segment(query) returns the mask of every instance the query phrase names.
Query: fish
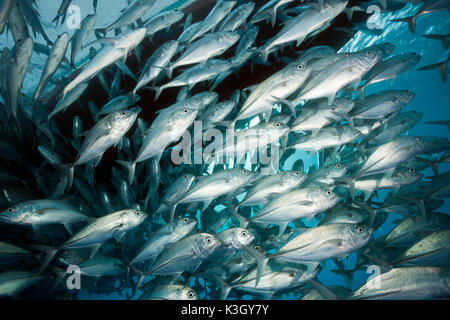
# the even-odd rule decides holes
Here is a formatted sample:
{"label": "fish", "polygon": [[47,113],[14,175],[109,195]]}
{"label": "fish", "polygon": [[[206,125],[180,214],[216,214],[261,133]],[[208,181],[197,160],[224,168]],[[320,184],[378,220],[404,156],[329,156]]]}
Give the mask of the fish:
{"label": "fish", "polygon": [[256,178],[256,173],[246,169],[236,168],[232,169],[216,172],[197,181],[194,185],[190,187],[186,194],[180,199],[178,203],[197,202],[203,202],[203,207],[202,211],[204,211],[215,198],[236,190],[252,182],[252,180]]}
{"label": "fish", "polygon": [[440,40],[441,41],[444,48],[447,49],[448,49],[449,45],[449,39],[450,35],[433,34],[427,33],[428,34],[423,34],[422,37],[430,39]]}
{"label": "fish", "polygon": [[181,20],[184,16],[183,12],[177,9],[174,10],[164,11],[150,18],[143,26],[143,27],[147,29],[147,36],[150,36],[150,38],[157,32],[161,30],[170,28],[171,25],[176,23]]}
{"label": "fish", "polygon": [[138,299],[141,300],[199,300],[199,296],[195,291],[188,287],[183,285],[169,284],[171,285],[160,285],[154,288],[143,293]]}
{"label": "fish", "polygon": [[147,11],[155,4],[156,0],[135,0],[125,8],[119,17],[111,24],[104,28],[98,28],[93,31],[105,35],[111,30],[119,29],[130,25],[144,16]]}
{"label": "fish", "polygon": [[133,95],[136,95],[136,92],[150,82],[158,77],[166,66],[170,63],[170,61],[177,51],[179,45],[179,41],[171,40],[162,45],[153,53],[151,57],[147,59],[147,60],[140,76],[138,82],[133,90]]}
{"label": "fish", "polygon": [[233,10],[222,22],[218,29],[220,31],[228,31],[232,32],[239,28],[246,20],[253,10],[256,4],[252,2],[248,2],[241,5]]}
{"label": "fish", "polygon": [[398,75],[409,70],[415,66],[420,60],[421,56],[414,52],[413,53],[407,54],[397,55],[384,61],[380,62],[372,69],[366,74],[365,78],[366,82],[361,86],[358,89],[361,97],[364,97],[364,93],[365,89],[368,85],[391,79],[393,83]]}
{"label": "fish", "polygon": [[341,58],[315,74],[303,88],[299,95],[298,99],[306,100],[327,97],[328,99],[328,104],[331,105],[336,95],[337,91],[348,85],[353,84],[358,85],[362,78],[376,63],[380,61],[383,56],[383,51],[382,47],[372,46],[371,48],[367,48],[359,52],[351,53]]}
{"label": "fish", "polygon": [[76,30],[71,39],[71,48],[70,63],[73,68],[75,65],[76,60],[76,55],[83,46],[83,44],[87,39],[93,30],[98,16],[94,15],[88,15],[82,20],[80,24],[80,28]]}
{"label": "fish", "polygon": [[63,34],[59,35],[55,42],[53,46],[50,54],[44,67],[39,84],[33,96],[33,100],[36,101],[40,96],[42,91],[53,76],[59,67],[65,55],[68,46],[69,38],[68,32]]}
{"label": "fish", "polygon": [[18,119],[18,112],[20,92],[26,73],[28,70],[32,53],[33,43],[32,39],[29,37],[23,40],[20,39],[16,41],[16,44],[11,51],[9,56],[6,58],[7,60],[3,66],[4,71],[2,73],[2,91],[4,91],[4,100],[10,114],[17,123]]}
{"label": "fish", "polygon": [[199,63],[203,66],[208,59],[209,59],[222,54],[237,42],[240,36],[236,33],[228,32],[217,32],[208,34],[188,46],[181,56],[166,69],[166,73],[170,79],[173,71],[176,67]]}
{"label": "fish", "polygon": [[42,263],[40,270],[44,270],[54,257],[57,252],[61,250],[71,249],[86,248],[92,249],[91,250],[89,258],[92,259],[104,242],[112,238],[115,238],[121,240],[126,233],[134,229],[144,221],[148,215],[140,210],[130,209],[127,209],[114,212],[99,218],[85,226],[62,244],[55,248],[47,247],[49,246],[36,245],[33,247],[46,253],[46,256]]}
{"label": "fish", "polygon": [[325,1],[322,11],[318,8],[312,7],[306,9],[296,17],[286,23],[283,28],[274,38],[270,40],[259,50],[262,60],[266,61],[270,50],[275,47],[284,45],[295,41],[297,47],[307,38],[322,28],[328,26],[329,22],[344,10],[347,5],[348,1]]}
{"label": "fish", "polygon": [[12,0],[1,1],[0,14],[0,34],[2,34],[8,18],[13,2]]}
{"label": "fish", "polygon": [[103,47],[91,61],[88,65],[86,65],[78,75],[65,86],[61,100],[64,101],[66,95],[81,83],[90,79],[104,68],[120,59],[126,58],[129,51],[133,49],[142,41],[146,33],[146,28],[140,28],[135,30],[131,30],[123,33],[117,38],[104,38],[98,41],[100,41],[108,44]]}
{"label": "fish", "polygon": [[118,164],[126,168],[128,172],[128,182],[129,184],[133,183],[136,164],[154,157],[158,163],[165,148],[172,142],[178,139],[190,126],[197,116],[198,110],[194,106],[201,101],[195,100],[195,101],[185,105],[181,108],[173,109],[164,113],[159,113],[160,120],[154,122],[152,126],[145,132],[143,141],[139,151],[136,157],[133,161],[115,160]]}
{"label": "fish", "polygon": [[71,228],[71,224],[78,222],[86,222],[90,220],[90,218],[83,214],[75,207],[71,204],[67,202],[59,200],[49,200],[44,199],[40,200],[34,200],[18,204],[13,207],[8,208],[0,213],[0,221],[6,222],[11,224],[24,225],[30,225],[33,229],[36,232],[40,226],[48,224],[63,224],[70,234],[72,234]]}
{"label": "fish", "polygon": [[[394,268],[387,272],[370,279],[350,296],[351,299],[426,299],[444,297],[448,297],[448,277],[444,269],[433,267],[410,267],[406,268]],[[375,280],[381,286],[374,286]]]}
{"label": "fish", "polygon": [[123,135],[129,130],[134,123],[140,110],[137,109],[132,111],[126,111],[124,110],[115,112],[103,118],[92,128],[88,132],[80,147],[80,149],[76,158],[72,164],[63,168],[67,170],[68,180],[68,187],[71,187],[73,179],[74,167],[88,162],[93,161],[97,164],[99,163],[104,152],[109,148],[118,144]]}
{"label": "fish", "polygon": [[9,296],[16,294],[29,287],[36,284],[41,281],[47,278],[48,276],[26,271],[8,271],[0,273],[0,296],[4,297]]}
{"label": "fish", "polygon": [[267,203],[264,207],[248,220],[245,219],[236,215],[239,220],[242,227],[246,227],[249,222],[264,224],[273,224],[279,226],[279,235],[281,235],[285,230],[289,222],[298,219],[307,218],[310,222],[315,215],[331,208],[339,202],[340,198],[332,190],[325,190],[318,188],[301,188],[296,190],[288,192],[278,196]]}
{"label": "fish", "polygon": [[407,22],[410,31],[414,36],[416,29],[416,20],[421,16],[450,8],[448,1],[444,0],[434,0],[432,1],[428,1],[423,3],[418,12],[412,16],[403,18],[393,19],[390,21],[397,22]]}
{"label": "fish", "polygon": [[[253,90],[239,110],[238,114],[234,118],[231,122],[225,122],[226,126],[233,128],[238,120],[245,119],[259,114],[263,112],[267,112],[266,120],[269,120],[273,105],[274,102],[281,98],[285,98],[297,90],[309,76],[311,69],[304,61],[298,61],[286,67],[268,78],[261,83]],[[291,108],[291,112],[295,115],[295,112]]]}
{"label": "fish", "polygon": [[446,60],[433,64],[427,65],[422,67],[417,70],[420,71],[426,71],[428,70],[437,69],[439,72],[441,79],[444,83],[446,82],[448,77],[447,64],[450,60],[449,61],[450,57],[449,56]]}
{"label": "fish", "polygon": [[205,233],[199,233],[180,240],[176,242],[162,252],[157,258],[149,271],[141,274],[175,274],[183,272],[185,270],[196,266],[209,257],[220,245],[220,241],[215,236]]}
{"label": "fish", "polygon": [[208,15],[203,21],[197,32],[195,32],[189,40],[191,42],[198,38],[209,31],[215,28],[231,11],[237,2],[237,1],[222,0],[218,0],[215,5],[211,10]]}

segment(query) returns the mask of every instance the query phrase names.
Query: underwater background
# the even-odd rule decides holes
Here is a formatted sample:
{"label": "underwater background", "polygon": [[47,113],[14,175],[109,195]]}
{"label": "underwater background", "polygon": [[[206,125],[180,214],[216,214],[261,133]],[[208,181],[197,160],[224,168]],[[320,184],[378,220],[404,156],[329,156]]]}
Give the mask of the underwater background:
{"label": "underwater background", "polygon": [[[369,86],[366,90],[366,95],[382,90],[397,89],[406,89],[415,93],[415,98],[402,111],[414,110],[424,113],[422,120],[409,131],[408,135],[423,136],[438,136],[450,139],[449,131],[446,127],[426,124],[427,121],[450,119],[450,82],[442,82],[437,70],[415,71],[420,67],[446,60],[449,54],[440,41],[426,39],[420,35],[427,33],[447,34],[450,30],[450,16],[447,10],[433,13],[420,17],[416,24],[416,34],[412,35],[406,23],[391,22],[392,19],[410,16],[417,12],[420,6],[408,3],[401,9],[394,12],[375,14],[368,20],[384,29],[379,36],[359,31],[352,37],[347,37],[339,52],[350,52],[357,51],[377,43],[388,42],[395,44],[395,49],[392,55],[415,52],[421,55],[420,61],[412,70],[400,74],[395,81],[389,80]],[[54,18],[60,1],[48,0],[37,0],[36,3],[45,31],[52,40],[63,32],[68,32],[70,37],[75,32],[65,24],[56,25],[50,21]],[[119,11],[127,5],[126,0],[98,0],[96,27],[105,26],[114,21]],[[23,93],[31,97],[39,81],[39,76],[47,57],[33,52],[30,68],[23,83]],[[142,115],[147,122],[151,123],[152,113],[175,102],[177,90],[167,90],[160,99],[153,103],[153,98],[145,99],[146,92],[142,94],[144,103],[137,103],[144,108]],[[325,269],[319,274],[318,279],[326,286],[334,285],[345,286],[346,282],[343,277],[330,271],[335,268],[332,260],[327,260]],[[195,1],[171,1],[159,0],[145,15],[143,20],[148,18],[159,12],[176,8],[183,9]],[[71,132],[72,118],[83,113],[79,107],[73,107],[57,117],[59,122],[68,125],[59,127],[61,131]],[[76,293],[78,299],[125,299],[124,295],[116,293],[104,294],[91,293],[83,289]],[[306,168],[317,162],[316,156],[307,157],[306,152],[296,151],[284,165],[288,169],[297,159],[303,159]],[[374,234],[375,238],[385,235],[395,226],[394,221],[403,216],[391,213],[386,221]],[[94,13],[91,0],[73,0],[70,4],[79,6],[81,10],[81,18]],[[245,88],[248,84],[243,82],[237,82],[234,78],[235,87],[229,87],[232,83],[225,81],[216,91],[221,95],[224,91],[227,98],[232,90]],[[363,271],[357,271],[353,274],[352,291],[361,286],[371,274]],[[0,47],[11,47],[15,44],[10,33],[5,32],[0,37]],[[155,46],[162,41],[170,39],[174,31],[160,31],[154,40]],[[96,90],[88,89],[81,99],[88,102],[91,96],[98,100],[108,101],[106,97],[100,99]],[[352,253],[344,261],[345,268],[351,270],[356,260],[356,253]],[[103,168],[101,163],[96,179],[101,181],[102,177],[107,177],[109,171]],[[438,211],[444,213],[450,213],[450,202],[446,199],[444,204]],[[280,299],[298,299],[301,295],[297,293],[288,293]],[[59,68],[54,78],[59,78],[68,74],[69,70]],[[337,43],[342,42],[343,37],[334,31],[327,39],[335,37]],[[88,48],[84,48],[77,56],[82,60],[89,54]],[[271,67],[259,66],[254,78],[245,79],[249,83],[256,83],[258,69]],[[450,169],[450,164],[444,162],[440,167],[440,173]],[[388,192],[379,191],[377,201],[382,201]],[[432,170],[429,168],[423,172],[425,177],[432,175]],[[86,41],[86,44],[96,39],[93,32]],[[333,45],[319,40],[315,41],[315,45]],[[314,226],[319,221],[314,219],[306,226]],[[241,299],[251,299],[250,295],[244,295]],[[250,124],[255,125],[259,120],[254,119]],[[216,211],[222,210],[223,206],[217,206]],[[85,123],[86,128],[91,127],[89,123]],[[70,57],[68,51],[65,57]],[[97,105],[103,105],[100,101]],[[208,170],[212,172],[212,167]]]}

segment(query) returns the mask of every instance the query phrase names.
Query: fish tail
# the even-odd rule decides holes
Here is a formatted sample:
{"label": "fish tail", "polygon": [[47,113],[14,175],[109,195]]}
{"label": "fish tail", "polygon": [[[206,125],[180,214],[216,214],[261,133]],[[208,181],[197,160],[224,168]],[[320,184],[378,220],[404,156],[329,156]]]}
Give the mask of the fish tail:
{"label": "fish tail", "polygon": [[228,203],[223,205],[227,206],[226,207],[230,212],[232,216],[238,220],[240,225],[242,228],[246,228],[249,222],[248,220],[237,212],[239,207],[239,205],[236,206]]}
{"label": "fish tail", "polygon": [[93,31],[97,33],[103,34],[103,36],[106,36],[107,30],[106,28],[98,28]]}
{"label": "fish tail", "polygon": [[253,248],[249,246],[243,246],[242,248],[249,254],[256,259],[257,267],[257,274],[256,279],[255,286],[257,286],[259,282],[269,260],[269,258],[265,256]]}
{"label": "fish tail", "polygon": [[268,55],[269,53],[267,48],[264,48],[258,51],[261,56],[262,61],[265,62],[267,61],[268,57]]}
{"label": "fish tail", "polygon": [[408,26],[412,34],[414,35],[416,30],[416,22],[417,16],[411,16],[409,17],[401,18],[390,20],[393,22],[407,22],[408,24]]}
{"label": "fish tail", "polygon": [[431,166],[434,174],[437,176],[439,173],[439,169],[438,165],[441,161],[440,160],[436,161],[429,160],[421,157],[416,157],[417,160],[424,162]]}
{"label": "fish tail", "polygon": [[218,276],[215,274],[211,275],[214,277],[221,289],[221,295],[220,299],[222,300],[226,300],[232,287],[233,286],[231,286]]}
{"label": "fish tail", "polygon": [[134,179],[136,164],[135,162],[131,162],[120,160],[116,160],[116,163],[126,168],[128,172],[128,183],[131,185]]}
{"label": "fish tail", "polygon": [[365,86],[363,85],[359,87],[358,86],[357,91],[361,100],[365,100]]}
{"label": "fish tail", "polygon": [[73,182],[74,170],[74,165],[64,164],[56,164],[55,166],[63,171],[67,177],[67,185],[69,190],[70,190]]}
{"label": "fish tail", "polygon": [[128,268],[132,270],[138,277],[138,278],[135,285],[134,284],[132,292],[130,296],[127,296],[127,299],[132,299],[135,295],[140,287],[141,284],[145,277],[148,273],[146,273],[136,268],[131,265],[128,265]]}
{"label": "fish tail", "polygon": [[344,183],[349,189],[352,199],[352,201],[355,197],[355,179],[352,177],[341,177],[336,181],[337,183],[340,182]]}
{"label": "fish tail", "polygon": [[289,108],[291,112],[295,119],[296,117],[295,104],[292,102],[286,99],[274,96],[270,96],[274,99],[279,103],[281,103],[289,107]]}
{"label": "fish tail", "polygon": [[173,69],[174,69],[173,65],[170,65],[170,66],[164,69],[168,78],[171,79],[172,77]]}
{"label": "fish tail", "polygon": [[31,247],[37,250],[45,253],[45,255],[41,263],[41,265],[38,271],[38,273],[39,273],[43,272],[54,257],[58,250],[58,249],[49,246],[41,245],[31,245]]}
{"label": "fish tail", "polygon": [[419,210],[422,215],[423,218],[426,218],[426,210],[423,197],[422,199],[410,197],[398,197],[401,199],[412,202],[417,205],[417,206]]}
{"label": "fish tail", "polygon": [[318,281],[312,279],[308,281],[325,299],[330,300],[339,300],[339,297],[337,296],[327,288],[321,283]]}

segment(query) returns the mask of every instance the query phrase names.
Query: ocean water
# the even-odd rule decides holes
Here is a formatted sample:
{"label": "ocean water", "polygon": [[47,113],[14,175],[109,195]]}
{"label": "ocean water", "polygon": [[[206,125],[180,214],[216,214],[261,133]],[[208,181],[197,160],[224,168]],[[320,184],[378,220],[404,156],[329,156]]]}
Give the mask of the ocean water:
{"label": "ocean water", "polygon": [[[402,111],[416,110],[424,113],[422,120],[409,131],[409,135],[424,136],[430,135],[450,138],[449,130],[445,127],[425,124],[426,121],[450,119],[450,82],[445,83],[441,80],[437,70],[421,71],[416,71],[419,67],[446,60],[450,52],[443,47],[440,41],[432,40],[421,37],[422,34],[429,33],[448,34],[450,27],[450,16],[448,10],[426,15],[419,18],[416,24],[416,34],[412,35],[406,23],[391,22],[392,19],[409,16],[417,12],[419,6],[408,4],[402,9],[391,13],[374,14],[369,21],[383,28],[382,35],[376,36],[361,32],[357,33],[345,43],[339,51],[344,52],[357,51],[374,44],[385,42],[393,43],[396,47],[392,55],[415,52],[421,55],[421,60],[412,70],[401,74],[394,82],[389,80],[369,86],[366,90],[366,95],[382,90],[395,89],[406,89],[415,93],[415,98]],[[60,1],[48,0],[37,0],[36,4],[46,31],[50,39],[54,39],[63,32],[68,32],[70,37],[75,31],[64,24],[55,27],[51,21],[56,14]],[[99,0],[97,11],[97,18],[96,27],[106,26],[116,19],[119,11],[128,5],[126,0]],[[46,56],[34,53],[31,60],[31,67],[25,78],[23,89],[24,94],[32,96],[39,80],[40,72],[46,60]],[[344,278],[329,271],[337,268],[332,261],[328,260],[324,271],[319,274],[318,279],[325,285],[346,285]],[[158,0],[152,9],[147,12],[143,20],[150,17],[159,12],[173,8],[183,8],[194,1],[172,1]],[[107,295],[90,293],[82,289],[78,294],[79,299],[124,299],[123,295],[112,293]],[[390,214],[384,225],[374,233],[375,239],[390,232],[395,225],[392,220],[400,219],[400,215]],[[285,166],[289,168],[296,159],[303,159],[306,168],[317,161],[315,156],[307,157],[306,153],[298,151],[288,160]],[[73,0],[71,4],[79,6],[82,18],[94,12],[92,7],[91,0]],[[356,289],[367,280],[371,273],[359,271],[353,275],[352,290]],[[13,41],[11,34],[5,32],[0,38],[0,47],[12,47]],[[352,269],[356,259],[355,253],[348,256],[344,261],[345,269]],[[60,68],[54,77],[57,79],[70,73],[67,69]],[[448,200],[438,211],[445,213],[450,213],[450,204]],[[297,299],[301,296],[297,293],[283,295],[281,299]],[[88,55],[88,48],[84,48],[77,56],[81,60]],[[450,168],[449,164],[441,164],[440,172],[446,171]],[[423,172],[424,176],[432,175],[432,171],[429,169]],[[96,39],[92,32],[86,43]],[[378,200],[382,200],[386,193],[380,191]],[[319,221],[315,219],[307,226],[313,226]],[[38,35],[38,42],[44,43],[43,39]],[[255,125],[259,120],[255,119],[250,124]],[[160,32],[159,37],[164,38],[165,34]],[[243,296],[243,299],[249,299],[251,296]],[[153,105],[153,109],[158,109],[158,105]],[[244,88],[240,83],[238,89]],[[68,49],[66,56],[70,58]],[[224,207],[218,206],[217,211]]]}

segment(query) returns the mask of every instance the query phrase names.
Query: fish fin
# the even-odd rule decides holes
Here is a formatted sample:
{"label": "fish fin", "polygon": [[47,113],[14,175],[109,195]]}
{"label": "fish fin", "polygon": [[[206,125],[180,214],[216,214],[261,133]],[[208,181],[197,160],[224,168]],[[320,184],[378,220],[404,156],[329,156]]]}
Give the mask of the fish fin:
{"label": "fish fin", "polygon": [[207,200],[202,202],[203,204],[201,211],[202,212],[207,208],[209,207],[211,203],[214,199],[210,199],[212,200]]}
{"label": "fish fin", "polygon": [[308,282],[327,300],[340,300],[339,297],[332,292],[322,284],[319,282],[312,279]]}
{"label": "fish fin", "polygon": [[237,211],[237,207],[232,205],[233,204],[224,204],[226,207],[230,212],[232,216],[238,220],[240,227],[245,228],[246,228],[249,222],[244,216],[240,215]]}
{"label": "fish fin", "polygon": [[128,181],[129,185],[131,185],[134,179],[136,164],[135,162],[131,162],[120,160],[115,160],[118,164],[126,168],[128,172]]}
{"label": "fish fin", "polygon": [[424,199],[421,199],[409,197],[402,197],[404,196],[398,198],[400,199],[412,202],[417,205],[418,208],[424,219],[426,219],[426,210],[424,202]]}
{"label": "fish fin", "polygon": [[313,262],[305,263],[307,262],[302,262],[301,264],[306,266],[307,268],[305,272],[307,274],[314,274],[314,273],[319,265],[319,263],[317,262]]}
{"label": "fish fin", "polygon": [[106,36],[107,31],[106,28],[98,28],[94,30],[94,32],[103,34],[103,36]]}
{"label": "fish fin", "polygon": [[295,104],[291,102],[288,100],[281,98],[273,96],[270,96],[278,102],[284,104],[289,107],[290,110],[294,118],[296,118],[296,115]]}
{"label": "fish fin", "polygon": [[370,260],[376,263],[380,268],[383,273],[387,272],[393,269],[392,264],[380,258],[365,254],[364,256],[368,258]]}
{"label": "fish fin", "polygon": [[40,273],[45,270],[50,262],[52,261],[58,250],[57,248],[49,247],[51,246],[39,245],[33,245],[29,246],[37,250],[45,253],[44,259],[42,260],[41,265],[38,271],[38,273]]}
{"label": "fish fin", "polygon": [[414,36],[416,29],[416,22],[417,16],[412,16],[403,18],[393,19],[389,21],[396,22],[407,22],[408,24],[409,29]]}
{"label": "fish fin", "polygon": [[101,246],[103,244],[97,244],[91,247],[91,249],[90,258],[88,259],[92,259],[94,257]]}
{"label": "fish fin", "polygon": [[334,101],[336,94],[336,92],[334,92],[327,96],[328,102],[329,107]]}
{"label": "fish fin", "polygon": [[74,167],[73,165],[63,164],[55,164],[55,168],[56,167],[60,169],[66,174],[67,178],[67,186],[70,191],[73,181],[74,171]]}
{"label": "fish fin", "polygon": [[63,224],[65,228],[70,235],[73,235],[72,226],[72,225],[68,223],[64,223],[66,224]]}
{"label": "fish fin", "polygon": [[217,283],[221,289],[221,300],[226,300],[232,287],[232,286],[227,283],[222,279],[220,277],[213,273],[212,275],[215,279],[217,282]]}
{"label": "fish fin", "polygon": [[110,37],[103,37],[105,38],[100,38],[93,41],[83,46],[82,45],[82,49],[92,45],[97,44],[108,45],[106,44],[112,45],[116,43],[118,41],[114,38]]}
{"label": "fish fin", "polygon": [[278,235],[280,236],[284,233],[289,222],[284,222],[286,223],[280,223],[276,224],[279,226],[279,231]]}
{"label": "fish fin", "polygon": [[349,116],[346,112],[337,111],[335,112],[331,112],[335,115],[341,118],[344,118],[348,123],[350,127],[353,131],[356,131],[356,129],[354,125],[353,118]]}
{"label": "fish fin", "polygon": [[253,248],[249,246],[242,246],[242,249],[256,259],[257,263],[257,274],[256,279],[255,286],[257,286],[262,276],[266,266],[269,259],[269,258],[264,256],[264,255],[257,251]]}

